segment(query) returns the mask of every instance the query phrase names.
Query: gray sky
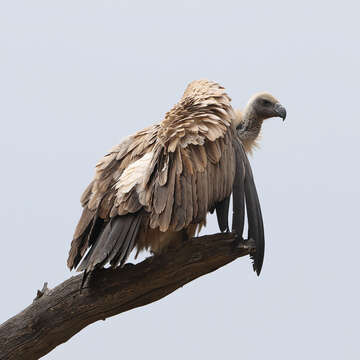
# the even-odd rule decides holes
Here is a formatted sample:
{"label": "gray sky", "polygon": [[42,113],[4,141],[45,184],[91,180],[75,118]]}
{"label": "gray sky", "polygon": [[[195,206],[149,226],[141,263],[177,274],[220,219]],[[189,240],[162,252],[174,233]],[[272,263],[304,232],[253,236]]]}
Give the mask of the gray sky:
{"label": "gray sky", "polygon": [[[100,1],[0,1],[0,99],[0,160],[2,168],[0,184],[1,254],[2,288],[0,322],[19,312],[32,301],[38,288],[47,280],[51,288],[70,276],[65,264],[73,231],[80,214],[79,196],[92,177],[96,161],[124,137],[160,119],[178,99],[189,81],[201,78],[216,80],[226,87],[235,107],[243,106],[255,91],[270,90],[288,109],[288,118],[284,125],[279,119],[268,120],[264,126],[262,145],[251,160],[264,214],[267,245],[264,267],[260,279],[255,276],[248,258],[243,258],[182,288],[161,301],[92,325],[43,358],[49,360],[81,358],[96,359],[101,355],[135,359],[261,359],[359,359],[359,237],[358,233],[360,192],[359,151],[360,110],[359,105],[359,7],[355,1],[287,1]],[[205,233],[218,231],[213,218]]]}

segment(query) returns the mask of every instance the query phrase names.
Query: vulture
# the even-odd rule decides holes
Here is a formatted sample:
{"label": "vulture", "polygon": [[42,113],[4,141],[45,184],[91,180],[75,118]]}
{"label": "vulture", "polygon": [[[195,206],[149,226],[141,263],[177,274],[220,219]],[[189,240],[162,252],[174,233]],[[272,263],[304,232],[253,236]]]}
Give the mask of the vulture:
{"label": "vulture", "polygon": [[286,118],[286,109],[269,93],[256,94],[251,98],[243,111],[235,111],[224,88],[214,81],[198,80],[189,84],[179,102],[167,113],[162,121],[125,138],[97,163],[94,179],[86,188],[81,198],[83,210],[72,240],[67,264],[70,269],[76,268],[85,274],[108,264],[112,267],[123,266],[132,250],[149,250],[156,255],[172,243],[193,237],[206,222],[206,215],[215,211],[221,232],[229,231],[228,218],[230,196],[233,196],[233,213],[232,230],[242,238],[246,216],[248,225],[248,239],[254,239],[256,249],[252,256],[254,271],[259,275],[262,267],[264,254],[264,231],[261,210],[251,168],[246,153],[250,153],[255,146],[264,120],[273,117]]}

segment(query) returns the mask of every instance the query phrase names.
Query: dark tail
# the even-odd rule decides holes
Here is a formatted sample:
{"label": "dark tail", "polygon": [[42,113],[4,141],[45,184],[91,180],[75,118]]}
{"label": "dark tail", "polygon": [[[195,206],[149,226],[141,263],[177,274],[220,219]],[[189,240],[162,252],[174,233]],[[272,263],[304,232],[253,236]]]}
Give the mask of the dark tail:
{"label": "dark tail", "polygon": [[89,272],[108,263],[114,268],[118,265],[122,266],[125,262],[130,253],[134,247],[140,226],[142,217],[140,213],[136,213],[113,217],[104,227],[102,231],[94,242],[92,246],[87,254],[80,264],[77,270]]}

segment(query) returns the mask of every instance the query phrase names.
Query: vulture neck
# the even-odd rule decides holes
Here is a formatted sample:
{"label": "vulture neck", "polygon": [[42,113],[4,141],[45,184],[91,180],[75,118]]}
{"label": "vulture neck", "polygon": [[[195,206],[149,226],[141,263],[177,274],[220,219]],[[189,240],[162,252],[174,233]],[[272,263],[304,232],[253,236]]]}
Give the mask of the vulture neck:
{"label": "vulture neck", "polygon": [[259,136],[264,119],[258,116],[256,112],[252,107],[250,103],[248,106],[246,106],[243,112],[237,111],[236,114],[237,117],[236,122],[236,126],[238,134],[242,142],[247,153],[251,153],[257,146],[258,148],[257,140]]}

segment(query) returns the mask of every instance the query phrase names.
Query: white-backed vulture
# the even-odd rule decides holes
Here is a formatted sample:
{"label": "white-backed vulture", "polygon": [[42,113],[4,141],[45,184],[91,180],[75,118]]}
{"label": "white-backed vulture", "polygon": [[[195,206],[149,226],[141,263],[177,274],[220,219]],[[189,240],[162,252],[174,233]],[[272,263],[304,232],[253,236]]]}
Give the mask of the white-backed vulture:
{"label": "white-backed vulture", "polygon": [[95,176],[81,197],[83,212],[75,231],[68,259],[68,267],[88,272],[109,263],[113,267],[122,266],[133,249],[147,249],[157,254],[171,242],[192,237],[205,222],[207,213],[216,210],[220,231],[228,231],[229,198],[233,193],[233,218],[232,229],[242,236],[244,227],[245,205],[248,223],[248,238],[255,239],[256,251],[252,256],[254,269],[259,275],[263,263],[264,247],[264,233],[260,206],[249,162],[244,150],[250,151],[259,133],[263,120],[272,117],[285,117],[285,110],[274,97],[267,93],[258,94],[252,98],[242,113],[234,111],[223,87],[213,81],[199,80],[189,84],[182,98],[165,116],[163,121],[128,137],[115,147],[97,164]]}

